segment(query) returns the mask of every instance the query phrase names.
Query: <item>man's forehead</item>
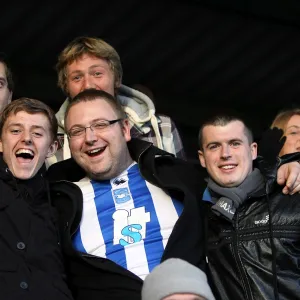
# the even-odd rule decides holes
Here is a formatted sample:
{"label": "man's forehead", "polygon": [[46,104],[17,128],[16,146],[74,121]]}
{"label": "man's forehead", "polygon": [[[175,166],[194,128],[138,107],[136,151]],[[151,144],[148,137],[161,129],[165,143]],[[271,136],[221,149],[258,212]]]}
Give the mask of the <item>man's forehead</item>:
{"label": "man's forehead", "polygon": [[245,133],[245,128],[244,124],[240,121],[233,121],[223,126],[219,125],[215,126],[216,125],[208,125],[203,128],[203,139],[204,143],[210,143],[211,141],[215,141],[215,142],[219,141],[228,140],[241,139],[239,140],[247,139],[247,137]]}
{"label": "man's forehead", "polygon": [[71,107],[68,113],[67,119],[69,120],[71,118],[75,116],[78,121],[82,121],[82,118],[78,119],[78,114],[82,115],[83,118],[87,118],[91,120],[94,119],[105,119],[110,118],[118,116],[117,115],[113,107],[106,99],[102,98],[97,98],[93,100],[78,102]]}
{"label": "man's forehead", "polygon": [[25,111],[20,111],[16,113],[12,112],[11,112],[5,122],[5,125],[17,124],[21,125],[30,123],[31,126],[37,126],[41,127],[50,126],[50,123],[46,115],[42,113],[36,113],[32,114]]}
{"label": "man's forehead", "polygon": [[99,57],[89,53],[84,53],[70,61],[67,66],[68,67],[68,71],[75,69],[73,68],[78,68],[81,64],[86,62],[87,60],[90,61],[91,65],[88,67],[94,67],[98,66],[107,65],[108,64],[106,59]]}

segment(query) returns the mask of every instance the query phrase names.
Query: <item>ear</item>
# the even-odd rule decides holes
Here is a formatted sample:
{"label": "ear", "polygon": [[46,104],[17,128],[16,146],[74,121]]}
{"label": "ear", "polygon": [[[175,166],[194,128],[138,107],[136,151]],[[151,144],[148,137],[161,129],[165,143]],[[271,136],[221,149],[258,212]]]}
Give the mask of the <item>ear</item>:
{"label": "ear", "polygon": [[206,168],[206,165],[203,151],[199,150],[198,151],[198,155],[200,163],[202,167]]}
{"label": "ear", "polygon": [[49,147],[46,158],[48,158],[52,156],[56,153],[58,146],[58,142],[56,141],[54,141]]}
{"label": "ear", "polygon": [[128,119],[124,119],[122,122],[121,126],[123,134],[125,138],[126,142],[130,141],[131,139],[130,126],[129,121]]}
{"label": "ear", "polygon": [[1,138],[0,141],[0,152],[3,152],[3,146]]}
{"label": "ear", "polygon": [[255,143],[253,143],[250,145],[251,151],[252,160],[255,160],[257,157],[257,143],[253,142]]}

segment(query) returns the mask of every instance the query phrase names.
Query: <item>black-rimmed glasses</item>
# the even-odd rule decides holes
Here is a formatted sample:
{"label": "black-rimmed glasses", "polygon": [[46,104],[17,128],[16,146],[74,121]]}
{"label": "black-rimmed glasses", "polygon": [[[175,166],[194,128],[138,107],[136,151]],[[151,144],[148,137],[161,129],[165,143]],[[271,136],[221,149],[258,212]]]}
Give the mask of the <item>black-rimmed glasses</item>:
{"label": "black-rimmed glasses", "polygon": [[96,133],[100,133],[101,132],[111,125],[118,122],[124,120],[122,119],[117,119],[115,120],[104,120],[98,121],[94,123],[89,126],[84,127],[78,126],[74,127],[67,132],[68,137],[72,139],[72,138],[83,137],[86,133],[86,129],[88,129],[88,128],[92,131]]}

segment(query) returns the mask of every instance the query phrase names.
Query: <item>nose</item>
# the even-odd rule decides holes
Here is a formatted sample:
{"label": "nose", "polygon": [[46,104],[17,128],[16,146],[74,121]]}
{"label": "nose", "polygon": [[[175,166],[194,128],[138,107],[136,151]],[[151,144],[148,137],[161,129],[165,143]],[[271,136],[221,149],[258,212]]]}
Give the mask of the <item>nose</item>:
{"label": "nose", "polygon": [[92,81],[88,74],[87,74],[84,78],[82,89],[82,90],[91,89],[89,88],[94,88],[95,86]]}
{"label": "nose", "polygon": [[91,145],[95,142],[96,142],[98,138],[97,137],[97,136],[93,130],[89,127],[87,129],[86,127],[85,138],[85,143],[89,145]]}
{"label": "nose", "polygon": [[221,151],[221,158],[226,160],[227,159],[231,157],[231,155],[230,146],[228,145],[223,145]]}
{"label": "nose", "polygon": [[28,132],[24,131],[23,134],[22,139],[23,137],[23,142],[27,145],[31,144],[32,142],[32,137],[30,133],[31,132]]}

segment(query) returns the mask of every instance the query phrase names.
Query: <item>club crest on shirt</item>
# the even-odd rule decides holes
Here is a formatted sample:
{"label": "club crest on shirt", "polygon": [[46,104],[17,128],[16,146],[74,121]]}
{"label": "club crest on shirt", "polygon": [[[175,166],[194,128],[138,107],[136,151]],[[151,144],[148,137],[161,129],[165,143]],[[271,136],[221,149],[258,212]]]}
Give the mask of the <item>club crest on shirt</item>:
{"label": "club crest on shirt", "polygon": [[113,194],[114,200],[117,204],[121,204],[131,200],[131,196],[128,188],[126,186],[125,188],[121,188],[112,190]]}

